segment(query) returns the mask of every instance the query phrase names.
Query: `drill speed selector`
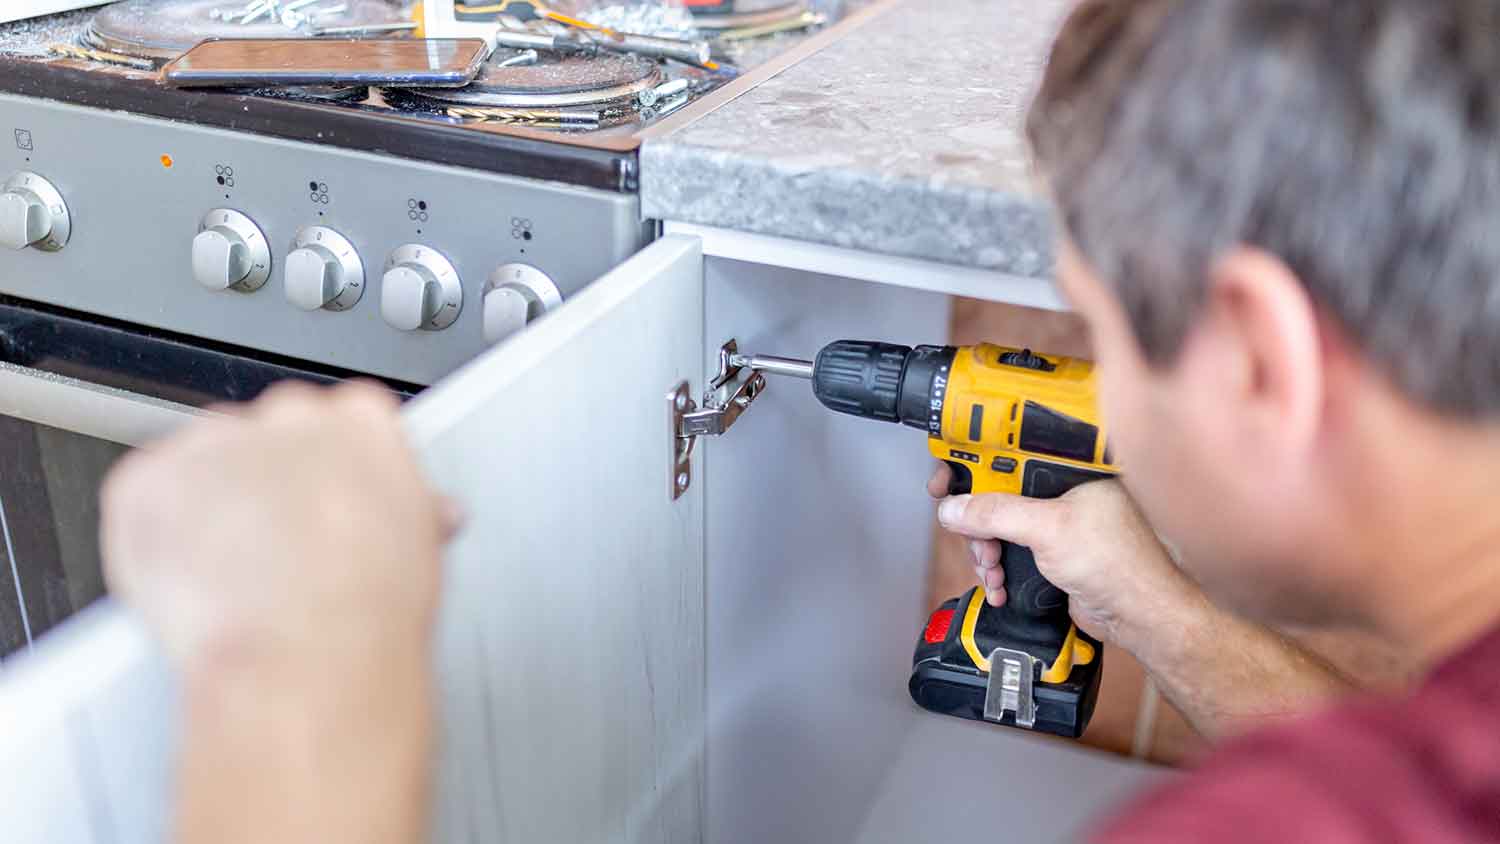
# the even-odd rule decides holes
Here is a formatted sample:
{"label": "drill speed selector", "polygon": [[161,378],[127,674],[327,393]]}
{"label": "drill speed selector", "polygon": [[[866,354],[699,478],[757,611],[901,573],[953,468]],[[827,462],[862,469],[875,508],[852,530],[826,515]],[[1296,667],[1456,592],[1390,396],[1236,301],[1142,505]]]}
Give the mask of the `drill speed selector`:
{"label": "drill speed selector", "polygon": [[1034,353],[1029,349],[1024,349],[1018,352],[1013,350],[1004,352],[999,356],[999,362],[1005,365],[1047,372],[1055,371],[1056,366],[1045,358]]}

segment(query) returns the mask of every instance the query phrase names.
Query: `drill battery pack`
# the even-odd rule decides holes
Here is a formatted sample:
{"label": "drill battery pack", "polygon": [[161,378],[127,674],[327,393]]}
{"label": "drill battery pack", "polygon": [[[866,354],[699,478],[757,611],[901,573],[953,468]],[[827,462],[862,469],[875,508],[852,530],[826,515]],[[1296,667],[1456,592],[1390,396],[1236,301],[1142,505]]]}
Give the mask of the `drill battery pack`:
{"label": "drill battery pack", "polygon": [[[1013,647],[1013,643],[1000,640],[983,622],[965,624],[966,608],[982,606],[983,593],[975,589],[945,603],[933,612],[916,645],[908,691],[917,704],[933,712],[1016,727],[1016,711],[1006,709],[999,720],[986,718],[986,701],[990,691],[990,673],[976,664],[971,653],[989,654],[996,648]],[[1035,704],[1035,720],[1030,730],[1072,738],[1080,737],[1088,724],[1097,701],[1102,675],[1102,658],[1097,656],[1082,664],[1074,664],[1062,682],[1043,682],[1039,669],[1028,687]],[[1080,631],[1075,635],[1098,654],[1102,651],[1098,642]]]}

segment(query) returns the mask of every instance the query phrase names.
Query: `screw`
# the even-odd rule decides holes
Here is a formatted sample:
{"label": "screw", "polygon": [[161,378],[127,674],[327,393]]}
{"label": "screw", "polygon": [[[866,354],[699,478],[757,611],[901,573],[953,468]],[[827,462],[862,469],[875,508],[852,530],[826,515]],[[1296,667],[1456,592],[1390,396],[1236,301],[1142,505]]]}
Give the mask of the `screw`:
{"label": "screw", "polygon": [[680,490],[684,490],[688,488],[689,482],[689,476],[685,471],[677,475],[677,485]]}
{"label": "screw", "polygon": [[679,392],[676,396],[675,401],[675,408],[680,411],[685,410],[687,403],[687,396],[683,393]]}

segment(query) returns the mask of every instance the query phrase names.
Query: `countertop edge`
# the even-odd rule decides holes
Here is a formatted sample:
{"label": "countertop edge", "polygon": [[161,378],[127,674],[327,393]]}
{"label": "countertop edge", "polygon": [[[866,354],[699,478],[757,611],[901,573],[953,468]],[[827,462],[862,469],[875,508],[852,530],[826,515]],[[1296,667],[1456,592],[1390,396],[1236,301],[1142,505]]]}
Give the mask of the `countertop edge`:
{"label": "countertop edge", "polygon": [[[1053,218],[1049,204],[1034,197],[944,181],[939,174],[927,179],[894,177],[858,168],[812,165],[804,167],[729,151],[648,141],[641,151],[641,214],[646,218],[701,224],[1045,280],[1053,278]],[[748,196],[760,197],[760,202],[742,202]]]}

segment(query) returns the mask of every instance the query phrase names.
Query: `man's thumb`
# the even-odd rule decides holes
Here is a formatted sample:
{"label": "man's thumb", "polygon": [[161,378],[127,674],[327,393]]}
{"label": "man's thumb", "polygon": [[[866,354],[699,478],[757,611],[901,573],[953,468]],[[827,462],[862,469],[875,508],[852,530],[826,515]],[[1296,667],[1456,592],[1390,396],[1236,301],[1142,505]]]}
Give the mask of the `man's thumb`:
{"label": "man's thumb", "polygon": [[998,539],[1032,547],[1048,537],[1054,532],[1058,516],[1058,506],[1056,501],[1031,499],[1009,494],[957,495],[943,500],[938,507],[939,522],[945,529],[970,538],[981,539]]}

